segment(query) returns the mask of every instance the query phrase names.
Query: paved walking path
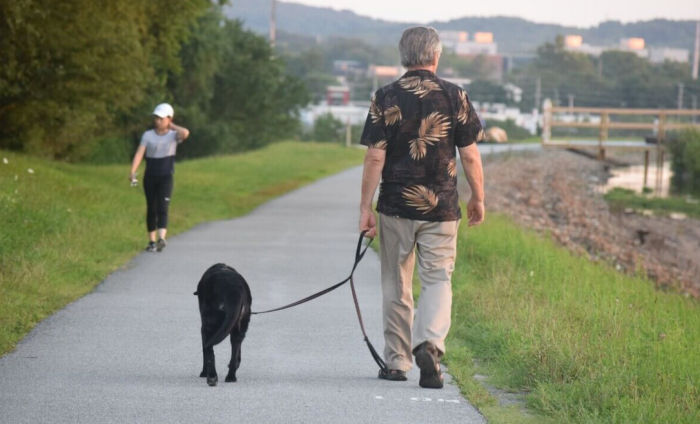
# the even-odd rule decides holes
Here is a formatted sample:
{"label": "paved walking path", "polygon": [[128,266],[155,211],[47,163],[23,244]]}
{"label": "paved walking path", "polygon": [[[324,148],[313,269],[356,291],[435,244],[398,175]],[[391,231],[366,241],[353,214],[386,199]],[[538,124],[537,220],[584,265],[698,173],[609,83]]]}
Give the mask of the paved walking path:
{"label": "paved walking path", "polygon": [[[164,253],[142,253],[123,270],[114,273],[88,295],[41,323],[12,353],[0,359],[0,422],[13,423],[228,423],[232,422],[253,423],[486,423],[451,383],[442,390],[419,389],[417,367],[409,375],[409,381],[400,383],[377,380],[377,369],[363,342],[348,286],[309,303],[289,310],[253,317],[242,351],[242,362],[237,383],[223,383],[231,348],[227,340],[215,349],[220,384],[213,389],[198,377],[202,363],[197,300],[192,294],[203,272],[213,263],[224,262],[236,268],[251,285],[254,311],[276,307],[315,292],[347,277],[352,261],[356,242],[361,168],[354,168],[269,202],[244,218],[202,225],[172,239]],[[356,282],[367,330],[377,349],[382,351],[380,265],[376,253],[370,250],[356,272]]]}

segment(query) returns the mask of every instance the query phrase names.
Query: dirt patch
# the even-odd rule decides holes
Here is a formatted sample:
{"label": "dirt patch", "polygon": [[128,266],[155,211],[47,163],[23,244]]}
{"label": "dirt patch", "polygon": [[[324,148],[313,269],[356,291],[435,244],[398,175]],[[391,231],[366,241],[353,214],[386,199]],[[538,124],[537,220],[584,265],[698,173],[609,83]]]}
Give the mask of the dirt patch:
{"label": "dirt patch", "polygon": [[[558,242],[573,252],[586,255],[593,260],[608,262],[622,272],[633,273],[643,271],[662,288],[673,288],[700,299],[700,221],[693,219],[678,220],[661,216],[646,216],[636,212],[612,211],[602,196],[601,187],[609,176],[607,165],[567,152],[550,150],[537,153],[484,157],[486,201],[487,210],[506,213],[522,226],[549,233]],[[468,198],[468,186],[465,181],[460,184],[463,198]]]}

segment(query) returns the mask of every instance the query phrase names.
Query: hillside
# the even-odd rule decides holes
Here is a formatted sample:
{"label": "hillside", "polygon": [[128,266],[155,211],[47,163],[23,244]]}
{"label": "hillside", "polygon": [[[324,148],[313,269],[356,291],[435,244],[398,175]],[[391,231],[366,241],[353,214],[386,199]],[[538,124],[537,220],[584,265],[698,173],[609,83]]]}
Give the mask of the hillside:
{"label": "hillside", "polygon": [[[514,17],[464,17],[445,22],[432,22],[428,24],[438,29],[493,32],[501,53],[532,53],[539,45],[552,40],[559,34],[580,34],[588,44],[617,45],[620,38],[631,37],[644,37],[648,46],[664,46],[693,49],[695,25],[693,21],[671,21],[662,19],[625,24],[615,21],[609,21],[590,28],[577,28],[551,24],[541,24]],[[278,29],[290,33],[313,37],[323,37],[336,36],[361,39],[375,45],[397,43],[402,30],[406,27],[415,24],[390,22],[358,15],[350,11],[339,11],[329,8],[313,7],[294,3],[278,2],[277,11]],[[225,8],[226,17],[244,20],[245,26],[257,32],[267,34],[269,26],[269,16],[271,0],[236,0],[233,5]]]}

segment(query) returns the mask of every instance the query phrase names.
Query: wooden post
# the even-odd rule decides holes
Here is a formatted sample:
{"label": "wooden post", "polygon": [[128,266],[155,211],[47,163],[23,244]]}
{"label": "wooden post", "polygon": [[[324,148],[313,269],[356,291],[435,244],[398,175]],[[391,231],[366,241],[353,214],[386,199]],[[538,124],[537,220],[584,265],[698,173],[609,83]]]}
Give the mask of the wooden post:
{"label": "wooden post", "polygon": [[352,135],[351,137],[352,129],[351,124],[350,117],[348,117],[346,123],[346,146],[347,148],[351,147],[351,145],[352,139],[351,141]]}
{"label": "wooden post", "polygon": [[547,144],[551,141],[552,117],[552,103],[550,99],[545,99],[543,106],[543,119],[542,140],[542,144]]}
{"label": "wooden post", "polygon": [[607,140],[608,136],[609,113],[606,111],[604,111],[601,116],[601,124],[599,134],[599,154],[598,156],[599,160],[605,160],[605,149],[603,146],[603,142]]}
{"label": "wooden post", "polygon": [[661,148],[660,150],[660,154],[659,175],[659,183],[657,195],[662,195],[663,183],[663,171],[664,166],[665,152],[663,148]]}
{"label": "wooden post", "polygon": [[666,114],[663,112],[659,114],[659,123],[657,137],[656,170],[655,193],[660,194],[662,182],[663,153],[663,149],[662,145],[665,139],[665,134]]}
{"label": "wooden post", "polygon": [[650,154],[649,150],[645,150],[644,153],[644,179],[643,188],[645,189],[647,188],[648,174],[649,164]]}

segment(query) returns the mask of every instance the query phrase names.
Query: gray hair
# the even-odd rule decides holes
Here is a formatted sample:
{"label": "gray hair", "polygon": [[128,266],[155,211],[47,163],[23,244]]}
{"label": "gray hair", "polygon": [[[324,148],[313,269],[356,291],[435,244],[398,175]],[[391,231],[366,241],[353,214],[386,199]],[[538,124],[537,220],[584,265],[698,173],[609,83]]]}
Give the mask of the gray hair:
{"label": "gray hair", "polygon": [[431,27],[418,26],[409,28],[404,31],[399,44],[399,47],[402,65],[406,68],[410,68],[430,66],[434,61],[436,52],[442,52],[442,46],[437,31]]}

